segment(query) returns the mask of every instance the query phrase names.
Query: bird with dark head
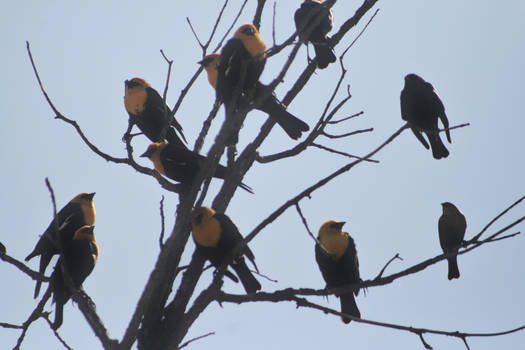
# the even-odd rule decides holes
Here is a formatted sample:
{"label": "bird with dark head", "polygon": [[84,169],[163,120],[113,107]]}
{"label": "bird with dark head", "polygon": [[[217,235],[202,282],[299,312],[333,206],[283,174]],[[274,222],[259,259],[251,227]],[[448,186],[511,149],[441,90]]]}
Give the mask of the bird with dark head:
{"label": "bird with dark head", "polygon": [[[275,121],[288,135],[291,139],[297,139],[301,137],[302,133],[309,130],[309,126],[304,122],[290,113],[286,111],[285,107],[277,98],[273,91],[269,91],[269,87],[258,81],[255,87],[254,100],[262,96],[266,96],[262,102],[257,108],[258,109],[268,114],[269,118]],[[209,82],[212,87],[216,89],[218,74],[218,67],[221,57],[219,53],[212,53],[212,54],[205,56],[204,59],[198,62],[203,66],[207,73]]]}
{"label": "bird with dark head", "polygon": [[442,141],[439,135],[438,122],[438,117],[444,126],[448,142],[451,143],[451,139],[448,119],[446,115],[444,106],[437,92],[432,85],[424,80],[416,74],[409,74],[405,76],[405,84],[400,97],[402,119],[408,123],[413,133],[426,149],[430,149],[421,132],[425,133],[432,149],[433,157],[439,159],[448,157],[449,153]]}
{"label": "bird with dark head", "polygon": [[53,295],[53,300],[55,303],[55,319],[52,325],[53,330],[59,329],[63,321],[63,308],[72,295],[72,291],[66,281],[65,276],[69,275],[73,284],[74,288],[80,288],[85,279],[90,275],[95,265],[99,255],[99,249],[94,232],[94,226],[86,225],[75,231],[71,240],[63,245],[63,253],[57,263],[51,278],[50,284]]}
{"label": "bird with dark head", "polygon": [[[58,245],[57,241],[60,240],[60,244],[63,246],[72,240],[75,232],[80,228],[86,225],[95,225],[96,213],[93,200],[95,193],[86,193],[85,192],[77,195],[65,206],[56,214],[56,219],[52,220],[40,238],[32,252],[25,258],[26,262],[36,256],[40,256],[39,273],[44,274],[47,266],[54,255],[59,253]],[[38,296],[41,286],[41,281],[37,281],[34,294],[34,299]]]}
{"label": "bird with dark head", "polygon": [[[308,41],[312,43],[316,54],[317,66],[320,69],[324,69],[331,63],[336,62],[336,57],[332,47],[329,44],[330,37],[327,34],[333,29],[333,15],[332,10],[323,6],[322,1],[312,0],[305,0],[302,4],[300,8],[296,10],[294,17],[296,27],[300,41],[308,45]],[[306,35],[307,31],[311,34]],[[319,22],[319,15],[321,18]]]}
{"label": "bird with dark head", "polygon": [[[163,99],[157,91],[151,87],[147,81],[141,78],[133,78],[125,81],[125,89],[124,104],[132,123],[137,125],[142,132],[153,142],[161,142],[165,140],[180,147],[185,147],[186,139],[183,133],[182,127],[173,115],[172,118],[170,108],[165,104]],[[179,138],[177,131],[184,141]]]}
{"label": "bird with dark head", "polygon": [[[149,158],[152,162],[156,171],[169,178],[188,186],[193,182],[193,180],[198,173],[205,157],[186,148],[182,148],[170,143],[163,142],[159,143],[152,143],[148,148],[141,156]],[[227,169],[218,163],[213,176],[224,180],[227,174]],[[244,183],[240,183],[239,187],[253,194],[252,189]]]}
{"label": "bird with dark head", "polygon": [[[328,289],[361,282],[359,271],[359,265],[356,247],[354,241],[350,235],[341,229],[345,223],[334,220],[328,220],[320,227],[318,235],[318,242],[315,247],[315,257]],[[354,295],[357,296],[359,292],[359,287],[351,291],[339,295],[341,306],[341,313],[353,316],[357,318],[362,317],[355,301]],[[343,316],[342,319],[344,323],[349,323],[353,319]]]}
{"label": "bird with dark head", "polygon": [[[230,255],[238,244],[242,242],[243,238],[237,227],[227,215],[215,212],[212,208],[204,207],[200,207],[193,210],[191,216],[192,230],[192,234],[197,247],[201,254],[209,260],[214,267],[219,268],[226,257]],[[234,258],[230,265],[236,273],[244,287],[246,293],[254,293],[261,289],[261,285],[253,275],[246,264],[243,256],[245,256],[252,262],[257,272],[258,270],[254,260],[256,258],[250,248],[246,245]],[[225,274],[237,282],[235,275],[226,270]]]}
{"label": "bird with dark head", "polygon": [[[221,58],[217,68],[218,73],[216,87],[216,97],[224,104],[227,118],[233,112],[237,110],[240,102],[250,102],[252,97],[255,92],[256,85],[263,71],[266,61],[266,44],[262,39],[256,27],[252,24],[245,24],[238,28],[233,37],[227,41],[221,51]],[[238,131],[242,125],[235,124],[233,131],[226,141],[226,145],[230,146],[237,143],[238,139]],[[239,95],[234,95],[237,90]],[[244,95],[244,99],[239,97]]]}
{"label": "bird with dark head", "polygon": [[443,251],[447,255],[448,267],[448,279],[451,280],[460,277],[460,274],[457,262],[457,253],[463,241],[467,225],[465,217],[455,205],[449,202],[441,203],[442,207],[442,215],[439,219],[438,224],[438,229],[440,244]]}

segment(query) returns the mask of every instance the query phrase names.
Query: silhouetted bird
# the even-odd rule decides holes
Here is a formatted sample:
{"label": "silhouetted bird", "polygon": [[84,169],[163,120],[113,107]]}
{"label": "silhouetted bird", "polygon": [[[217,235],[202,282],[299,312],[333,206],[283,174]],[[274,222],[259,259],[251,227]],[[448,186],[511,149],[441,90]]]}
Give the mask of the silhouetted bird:
{"label": "silhouetted bird", "polygon": [[[305,0],[299,9],[296,10],[294,17],[296,28],[299,32],[298,33],[299,39],[307,45],[309,41],[313,44],[317,60],[317,67],[321,69],[325,68],[331,63],[336,62],[336,57],[334,51],[328,42],[330,38],[327,34],[333,29],[333,16],[332,9],[323,8],[322,1],[309,0]],[[311,31],[309,36],[305,35],[312,25],[315,23],[319,13],[323,13],[321,20]],[[308,17],[310,19],[304,24]],[[321,11],[317,9],[322,8]]]}
{"label": "silhouetted bird", "polygon": [[446,130],[446,135],[449,143],[451,143],[450,133],[448,129],[449,125],[444,106],[432,84],[425,81],[416,74],[408,74],[405,78],[405,85],[401,93],[400,99],[401,105],[401,113],[402,119],[408,122],[414,134],[427,150],[430,147],[421,134],[423,131],[427,136],[435,159],[446,158],[449,154],[439,135],[438,122],[438,117]]}
{"label": "silhouetted bird", "polygon": [[438,222],[438,228],[440,244],[445,254],[454,254],[453,256],[447,257],[448,263],[448,278],[449,280],[460,277],[457,261],[457,253],[464,238],[467,224],[464,216],[455,205],[449,202],[445,202],[441,204],[442,206],[443,212]]}

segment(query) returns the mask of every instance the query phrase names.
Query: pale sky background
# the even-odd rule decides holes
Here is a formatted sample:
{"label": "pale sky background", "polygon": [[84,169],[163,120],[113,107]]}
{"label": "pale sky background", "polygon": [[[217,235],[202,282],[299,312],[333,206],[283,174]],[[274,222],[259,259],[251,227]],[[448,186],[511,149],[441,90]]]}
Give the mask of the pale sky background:
{"label": "pale sky background", "polygon": [[[2,232],[0,236],[10,255],[22,260],[31,250],[51,219],[52,209],[44,178],[49,176],[60,208],[79,192],[96,192],[96,232],[101,251],[97,266],[84,285],[113,338],[121,338],[159,252],[159,199],[165,195],[166,227],[172,228],[178,197],[161,189],[155,180],[128,167],[106,162],[91,152],[70,126],[55,119],[39,90],[26,53],[25,40],[29,41],[43,82],[58,110],[79,123],[88,138],[106,153],[121,157],[126,153],[121,138],[129,119],[123,105],[124,80],[140,75],[162,92],[168,67],[158,51],[162,48],[175,62],[167,102],[173,105],[197,66],[202,54],[184,18],[189,17],[201,39],[205,41],[223,1],[109,2],[10,1],[1,4],[2,46],[1,65],[4,69],[0,163],[4,165],[1,190]],[[373,126],[375,132],[335,141],[319,138],[317,142],[360,156],[375,148],[401,126],[399,95],[406,73],[417,73],[438,88],[452,126],[468,122],[472,125],[453,131],[449,158],[436,162],[408,130],[375,157],[380,164],[361,164],[300,203],[313,231],[328,219],[347,221],[345,228],[356,239],[363,279],[373,278],[396,252],[404,258],[387,268],[391,274],[441,253],[436,226],[444,200],[454,202],[467,217],[469,239],[497,214],[525,193],[524,116],[525,41],[523,27],[525,3],[518,1],[378,1],[379,15],[344,59],[353,97],[337,115],[337,119],[364,110],[364,116],[327,130],[335,134]],[[525,324],[524,237],[489,244],[459,258],[460,280],[448,281],[446,261],[361,295],[356,300],[364,318],[410,326],[452,331],[487,332],[506,330]],[[192,344],[190,349],[312,349],[329,348],[376,349],[424,349],[417,335],[358,323],[344,325],[337,317],[283,302],[219,306],[214,302],[194,324],[185,340],[213,331],[217,334]],[[269,164],[256,164],[243,180],[256,190],[254,196],[239,190],[226,212],[245,235],[285,201],[350,160],[312,147],[298,157]],[[250,242],[260,269],[279,283],[260,279],[265,291],[294,287],[321,288],[325,285],[314,259],[313,244],[293,207]],[[21,324],[37,304],[32,297],[35,282],[10,265],[0,262],[0,321]],[[313,127],[341,73],[337,64],[317,72],[288,109]],[[202,74],[176,114],[192,146],[214,100],[214,93]],[[102,348],[75,304],[67,303],[60,333],[75,350]],[[42,319],[31,326],[22,349],[62,349],[46,323]],[[471,349],[524,349],[525,332],[501,337],[468,339]],[[301,1],[277,2],[276,33],[279,43],[294,31],[293,14]],[[263,155],[291,148],[297,143],[276,126],[260,150]],[[281,98],[306,66],[306,50],[302,48],[290,71],[276,91]],[[241,132],[239,149],[256,136],[266,115],[252,111]],[[340,0],[335,6],[335,31],[362,2]],[[465,349],[461,340],[436,335],[424,337],[436,349]],[[287,56],[287,51],[269,60],[261,80],[267,82],[274,78]],[[263,15],[261,35],[271,47],[273,1],[269,3]],[[0,348],[12,349],[20,332],[1,328]],[[525,214],[523,202],[494,226],[490,233]],[[242,1],[232,1],[218,30],[221,37]],[[372,10],[335,50],[339,55],[373,14]],[[250,0],[238,25],[252,20],[256,1]],[[224,291],[243,294],[242,286],[225,279]],[[310,300],[338,309],[338,299],[317,297]],[[149,144],[144,136],[134,139],[136,156]],[[198,290],[208,286],[213,272],[205,271]],[[195,245],[189,241],[182,263],[188,262]],[[222,108],[212,129],[215,133],[223,119]],[[214,185],[205,205],[209,205],[218,187]],[[141,164],[151,166],[150,162],[141,158]],[[37,269],[36,258],[30,266]]]}

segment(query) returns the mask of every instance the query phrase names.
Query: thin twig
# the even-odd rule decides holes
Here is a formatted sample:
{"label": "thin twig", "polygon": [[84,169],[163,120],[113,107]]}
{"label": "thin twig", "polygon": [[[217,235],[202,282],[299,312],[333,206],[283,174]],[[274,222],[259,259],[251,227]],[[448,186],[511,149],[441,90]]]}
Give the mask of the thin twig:
{"label": "thin twig", "polygon": [[53,329],[53,325],[50,319],[49,318],[49,314],[47,313],[42,313],[41,317],[45,319],[50,327],[52,329],[55,336],[64,347],[69,350],[73,350],[60,335],[57,331],[58,330]]}
{"label": "thin twig", "polygon": [[193,27],[189,18],[187,17],[186,16],[186,20],[192,32],[200,47],[204,50],[205,48],[203,44],[201,42]]}
{"label": "thin twig", "polygon": [[367,159],[357,156],[344,152],[333,149],[316,143],[311,143],[310,146],[317,147],[317,148],[325,150],[329,152],[342,155],[348,157],[348,158],[361,159],[364,161],[376,163],[380,163],[379,162],[378,160],[371,159]]}
{"label": "thin twig", "polygon": [[380,271],[378,275],[373,280],[381,278],[386,269],[393,261],[397,259],[402,261],[404,260],[400,257],[399,253],[396,253],[385,265]]}
{"label": "thin twig", "polygon": [[161,231],[159,239],[159,246],[162,251],[164,244],[165,225],[164,206],[164,196],[162,195],[160,202],[160,209],[161,227]]}
{"label": "thin twig", "polygon": [[425,349],[429,350],[433,350],[432,346],[429,345],[425,340],[423,336],[423,333],[417,333],[422,343],[425,348]]}
{"label": "thin twig", "polygon": [[276,9],[276,1],[274,1],[273,6],[273,13],[272,28],[272,32],[273,46],[277,45],[276,44],[276,34],[275,27]]}
{"label": "thin twig", "polygon": [[361,112],[356,113],[344,118],[338,120],[332,121],[327,121],[327,124],[337,124],[350,119],[360,116],[364,114],[364,111],[359,111]]}
{"label": "thin twig", "polygon": [[168,68],[165,86],[163,94],[163,97],[164,105],[166,105],[166,101],[168,88],[170,79],[172,64],[173,64],[173,60],[169,60],[165,54],[164,53],[162,49],[160,49],[160,52],[163,57],[168,64]]}
{"label": "thin twig", "polygon": [[376,9],[376,10],[369,20],[365,25],[358,35],[356,37],[346,48],[343,52],[341,56],[344,56],[346,53],[355,43],[362,35],[365,31],[369,25],[375,17],[379,11],[379,9]]}
{"label": "thin twig", "polygon": [[193,342],[201,339],[215,334],[215,332],[210,332],[205,334],[191,339],[182,344],[178,349],[181,349],[185,347],[191,343]]}
{"label": "thin twig", "polygon": [[319,242],[318,240],[311,231],[305,218],[302,212],[298,202],[295,205],[297,211],[306,229],[309,236],[313,239],[315,243],[322,247]]}
{"label": "thin twig", "polygon": [[494,218],[476,235],[468,242],[473,242],[477,241],[484,232],[495,222],[509,211],[516,206],[525,199],[525,195],[524,195],[504,210]]}
{"label": "thin twig", "polygon": [[371,128],[366,128],[368,129],[363,129],[339,135],[335,135],[329,134],[324,131],[321,132],[321,134],[331,139],[335,139],[342,138],[355,135],[358,134],[364,133],[371,132],[375,129]]}

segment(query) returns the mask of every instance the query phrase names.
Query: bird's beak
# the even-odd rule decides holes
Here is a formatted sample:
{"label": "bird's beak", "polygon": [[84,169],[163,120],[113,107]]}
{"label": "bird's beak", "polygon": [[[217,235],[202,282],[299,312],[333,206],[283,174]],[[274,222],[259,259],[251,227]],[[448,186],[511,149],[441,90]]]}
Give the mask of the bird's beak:
{"label": "bird's beak", "polygon": [[128,86],[129,81],[127,80],[125,80],[125,86]]}
{"label": "bird's beak", "polygon": [[342,228],[346,222],[337,222],[339,223],[334,224],[335,227],[339,229],[343,229]]}
{"label": "bird's beak", "polygon": [[149,157],[150,155],[150,154],[149,150],[147,150],[142,154],[141,153],[140,157]]}
{"label": "bird's beak", "polygon": [[198,60],[197,64],[202,65],[203,65],[204,61],[204,59],[199,61]]}
{"label": "bird's beak", "polygon": [[94,191],[93,193],[89,193],[88,196],[88,197],[91,201],[96,193]]}

